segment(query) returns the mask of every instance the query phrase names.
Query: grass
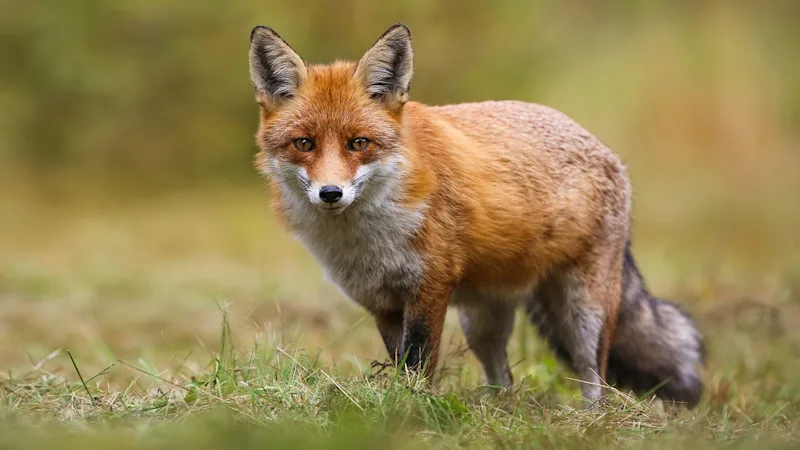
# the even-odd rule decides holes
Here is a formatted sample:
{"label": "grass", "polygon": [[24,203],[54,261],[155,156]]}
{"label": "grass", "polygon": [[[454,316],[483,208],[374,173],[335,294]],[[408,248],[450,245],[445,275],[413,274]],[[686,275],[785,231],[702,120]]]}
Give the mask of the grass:
{"label": "grass", "polygon": [[[581,410],[577,384],[520,316],[510,348],[516,389],[501,396],[481,383],[480,370],[466,348],[453,316],[448,318],[440,375],[433,385],[372,363],[386,355],[371,320],[324,281],[317,266],[299,246],[276,228],[257,187],[211,188],[156,197],[72,191],[53,198],[25,184],[0,204],[0,342],[0,363],[5,369],[0,378],[0,448],[176,447],[266,447],[511,448],[672,448],[683,445],[734,448],[794,447],[800,438],[800,311],[796,256],[791,246],[771,251],[772,263],[759,271],[749,256],[746,233],[729,243],[725,271],[706,265],[701,256],[709,253],[696,236],[680,236],[666,253],[660,240],[643,232],[634,249],[657,293],[677,299],[695,314],[709,340],[710,360],[704,374],[708,390],[700,406],[692,411],[612,390],[604,407],[588,411]],[[686,212],[679,225],[700,235],[711,235],[717,223]],[[779,233],[798,217],[787,213],[781,223],[762,222],[757,233]],[[637,229],[657,228],[645,215],[637,220]],[[688,202],[676,211],[695,211]]]}
{"label": "grass", "polygon": [[[789,448],[798,436],[797,393],[785,392],[786,398],[772,405],[749,405],[740,399],[719,399],[726,384],[721,379],[712,385],[712,401],[692,411],[611,389],[603,406],[589,411],[579,408],[566,377],[532,373],[522,378],[514,392],[499,394],[486,386],[477,386],[468,370],[447,366],[441,380],[431,387],[422,379],[394,369],[369,369],[347,376],[295,346],[284,346],[268,336],[259,337],[246,352],[234,349],[230,326],[223,311],[220,351],[202,368],[187,370],[183,365],[172,371],[160,371],[143,362],[131,363],[119,360],[97,374],[81,374],[77,363],[69,376],[58,376],[42,369],[44,361],[23,375],[2,382],[3,415],[0,442],[5,447],[44,447],[65,441],[81,447],[162,447],[179,445],[206,448],[217,446],[362,446],[371,448],[378,444],[396,448],[477,448],[491,446],[506,448],[603,448],[713,444],[724,446],[751,444],[763,449],[767,444]],[[135,377],[125,389],[111,388],[104,378],[112,370],[127,370]]]}

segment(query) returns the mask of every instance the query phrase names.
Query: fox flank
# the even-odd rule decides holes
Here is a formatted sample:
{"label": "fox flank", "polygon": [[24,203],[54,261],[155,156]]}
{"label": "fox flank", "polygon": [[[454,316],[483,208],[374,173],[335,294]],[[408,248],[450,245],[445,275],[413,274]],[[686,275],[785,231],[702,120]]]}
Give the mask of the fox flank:
{"label": "fox flank", "polygon": [[358,62],[338,62],[328,65],[307,64],[275,31],[257,26],[251,33],[249,56],[251,77],[260,112],[256,166],[268,179],[275,214],[318,260],[333,283],[372,314],[390,356],[413,370],[424,368],[431,377],[436,366],[447,306],[456,306],[467,342],[482,364],[488,384],[509,388],[513,385],[506,350],[516,311],[521,306],[555,353],[579,375],[582,395],[588,403],[601,398],[603,381],[644,393],[654,390],[662,398],[696,406],[704,389],[697,369],[704,359],[703,339],[688,315],[675,305],[650,295],[630,251],[631,185],[620,159],[589,132],[560,112],[541,105],[512,101],[475,103],[432,107],[409,100],[413,66],[411,35],[406,25],[395,25],[385,32]]}

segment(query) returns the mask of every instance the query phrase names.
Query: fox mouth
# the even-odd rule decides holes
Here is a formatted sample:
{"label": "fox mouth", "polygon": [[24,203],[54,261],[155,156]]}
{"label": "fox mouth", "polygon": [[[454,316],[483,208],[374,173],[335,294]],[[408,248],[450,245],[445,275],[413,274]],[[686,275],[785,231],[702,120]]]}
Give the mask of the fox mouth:
{"label": "fox mouth", "polygon": [[345,210],[347,206],[345,205],[327,205],[323,206],[321,204],[318,208],[323,211],[329,214],[336,215],[340,214]]}

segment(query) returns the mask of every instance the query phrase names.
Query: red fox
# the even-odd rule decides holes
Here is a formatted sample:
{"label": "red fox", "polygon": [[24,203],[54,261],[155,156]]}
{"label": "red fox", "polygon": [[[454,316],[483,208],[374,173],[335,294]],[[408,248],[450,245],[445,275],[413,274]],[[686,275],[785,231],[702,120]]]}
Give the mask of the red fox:
{"label": "red fox", "polygon": [[307,64],[274,30],[259,25],[252,31],[249,50],[250,74],[260,112],[256,168],[268,177],[275,214],[324,267],[327,276],[349,297],[371,313],[392,360],[433,376],[448,304],[456,306],[467,343],[482,364],[488,384],[510,389],[513,382],[507,360],[507,347],[517,307],[521,304],[540,334],[581,379],[581,394],[587,403],[601,398],[605,381],[642,393],[655,390],[660,397],[695,406],[704,388],[698,370],[705,357],[703,338],[680,307],[649,294],[630,250],[631,185],[620,159],[596,138],[564,114],[544,106],[516,101],[501,101],[433,107],[409,100],[413,55],[410,30],[400,23],[386,31],[358,62],[335,62],[329,65]]}

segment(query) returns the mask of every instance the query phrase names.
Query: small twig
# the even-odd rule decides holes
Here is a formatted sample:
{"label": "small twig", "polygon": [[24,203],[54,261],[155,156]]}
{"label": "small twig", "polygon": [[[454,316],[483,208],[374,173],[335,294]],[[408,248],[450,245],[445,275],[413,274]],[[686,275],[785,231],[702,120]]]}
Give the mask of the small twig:
{"label": "small twig", "polygon": [[91,393],[79,370],[77,365],[74,359],[69,350],[66,350],[67,353],[78,375],[81,382],[87,393],[92,404],[93,406],[94,404],[94,398]]}
{"label": "small twig", "polygon": [[378,369],[377,371],[371,374],[371,377],[376,377],[386,370],[388,368],[392,368],[397,367],[395,363],[391,361],[381,362],[382,361],[373,360],[370,365],[372,369]]}

